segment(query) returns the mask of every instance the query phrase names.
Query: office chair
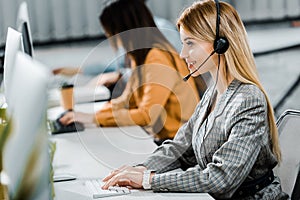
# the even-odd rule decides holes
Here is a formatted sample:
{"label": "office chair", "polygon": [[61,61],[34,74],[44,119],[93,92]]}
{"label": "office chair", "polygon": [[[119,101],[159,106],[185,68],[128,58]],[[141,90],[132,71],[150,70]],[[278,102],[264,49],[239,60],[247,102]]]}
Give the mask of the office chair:
{"label": "office chair", "polygon": [[275,167],[275,174],[281,179],[281,183],[283,191],[287,193],[291,198],[292,200],[299,196],[300,186],[299,181],[300,183],[300,176],[299,172],[300,162],[300,131],[299,133],[300,125],[300,111],[296,110],[286,110],[279,118],[276,123],[278,128],[279,136],[279,141],[281,149],[282,155],[282,161],[279,166]]}
{"label": "office chair", "polygon": [[300,169],[297,176],[296,182],[294,186],[293,193],[292,191],[291,199],[296,200],[300,199]]}

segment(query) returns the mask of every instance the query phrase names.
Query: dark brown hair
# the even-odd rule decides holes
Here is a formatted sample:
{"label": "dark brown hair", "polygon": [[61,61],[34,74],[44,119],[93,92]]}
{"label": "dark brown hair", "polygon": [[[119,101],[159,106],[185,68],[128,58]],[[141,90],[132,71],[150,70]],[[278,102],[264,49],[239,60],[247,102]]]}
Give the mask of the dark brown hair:
{"label": "dark brown hair", "polygon": [[99,18],[102,25],[106,34],[109,38],[113,46],[117,49],[117,40],[119,39],[130,57],[135,60],[135,61],[138,66],[144,64],[147,55],[151,48],[156,47],[166,50],[170,52],[176,52],[172,46],[158,29],[155,23],[152,15],[150,11],[142,0],[113,0],[106,3],[105,7]]}

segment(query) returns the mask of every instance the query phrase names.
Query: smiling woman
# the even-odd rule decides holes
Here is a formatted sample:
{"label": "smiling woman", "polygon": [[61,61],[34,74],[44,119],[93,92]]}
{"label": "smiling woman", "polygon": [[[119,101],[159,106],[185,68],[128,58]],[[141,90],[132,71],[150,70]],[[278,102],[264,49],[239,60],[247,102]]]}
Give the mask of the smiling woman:
{"label": "smiling woman", "polygon": [[[287,199],[288,195],[282,192],[279,178],[274,176],[273,169],[281,159],[281,155],[278,143],[278,134],[271,106],[267,96],[258,79],[254,60],[247,41],[247,35],[242,22],[236,10],[227,3],[209,0],[194,3],[183,12],[179,18],[177,23],[183,45],[181,57],[185,59],[194,77],[207,72],[210,73],[214,81],[214,85],[207,90],[189,121],[179,129],[173,141],[166,141],[151,155],[142,163],[134,167],[123,167],[109,175],[105,178],[106,184],[104,188],[117,184],[159,191],[193,192],[206,192],[218,199]],[[179,168],[184,170],[180,172],[169,172]]]}

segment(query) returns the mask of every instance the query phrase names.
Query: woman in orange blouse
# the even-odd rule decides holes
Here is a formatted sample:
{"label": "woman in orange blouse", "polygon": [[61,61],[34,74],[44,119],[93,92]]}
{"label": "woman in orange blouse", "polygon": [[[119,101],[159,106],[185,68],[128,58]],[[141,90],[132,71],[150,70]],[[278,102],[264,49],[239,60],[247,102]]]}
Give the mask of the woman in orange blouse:
{"label": "woman in orange blouse", "polygon": [[172,139],[180,126],[187,121],[193,112],[196,105],[199,100],[199,96],[193,78],[186,82],[181,79],[189,72],[184,61],[181,59],[176,51],[158,29],[155,24],[152,15],[144,3],[139,0],[134,1],[130,0],[118,0],[111,3],[105,7],[99,19],[109,40],[111,45],[117,50],[121,48],[125,48],[128,64],[133,71],[124,91],[121,96],[105,104],[95,115],[77,112],[69,112],[59,120],[64,124],[68,124],[74,121],[86,123],[96,123],[101,126],[117,126],[138,125],[144,127],[150,135],[151,133],[156,141],[162,141],[166,139]]}

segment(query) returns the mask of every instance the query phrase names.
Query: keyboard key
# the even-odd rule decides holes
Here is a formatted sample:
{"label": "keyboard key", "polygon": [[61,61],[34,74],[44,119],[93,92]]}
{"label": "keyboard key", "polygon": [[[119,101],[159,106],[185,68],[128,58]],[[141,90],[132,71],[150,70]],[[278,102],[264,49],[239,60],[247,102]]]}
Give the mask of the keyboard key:
{"label": "keyboard key", "polygon": [[105,184],[100,180],[96,179],[91,179],[93,180],[89,180],[85,181],[85,185],[90,193],[92,194],[92,196],[94,199],[99,198],[112,196],[123,195],[131,193],[129,189],[125,187],[111,186],[108,190],[104,190],[100,188]]}

